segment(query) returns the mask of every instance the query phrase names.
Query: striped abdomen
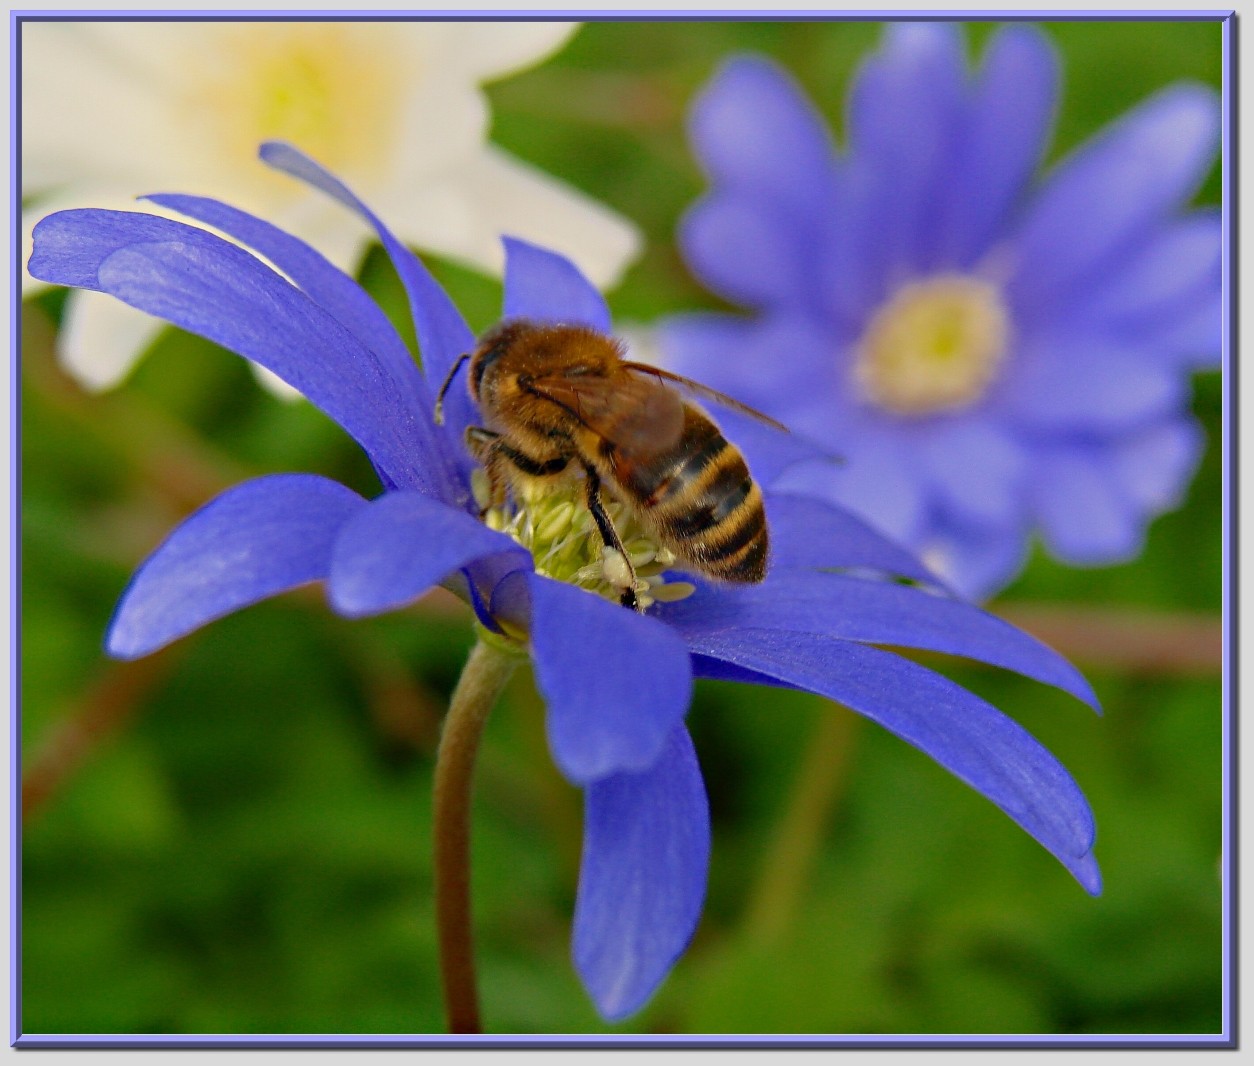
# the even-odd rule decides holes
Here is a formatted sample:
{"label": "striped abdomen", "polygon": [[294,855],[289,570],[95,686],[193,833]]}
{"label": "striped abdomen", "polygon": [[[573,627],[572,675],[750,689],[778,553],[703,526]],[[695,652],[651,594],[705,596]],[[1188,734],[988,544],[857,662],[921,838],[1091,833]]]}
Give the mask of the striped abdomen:
{"label": "striped abdomen", "polygon": [[713,422],[694,406],[685,403],[683,429],[678,442],[663,451],[645,456],[627,456],[609,449],[605,455],[618,485],[632,498],[641,517],[653,526],[674,554],[710,576],[733,582],[759,582],[765,577],[768,537],[761,492],[751,477],[740,452],[724,438]]}

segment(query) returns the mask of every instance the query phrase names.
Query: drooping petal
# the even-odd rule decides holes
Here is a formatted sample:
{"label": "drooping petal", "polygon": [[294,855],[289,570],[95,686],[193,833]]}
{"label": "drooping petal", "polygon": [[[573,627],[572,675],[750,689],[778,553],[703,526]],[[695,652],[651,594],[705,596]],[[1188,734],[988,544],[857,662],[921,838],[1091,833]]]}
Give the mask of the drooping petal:
{"label": "drooping petal", "polygon": [[82,210],[62,212],[41,221],[35,231],[36,245],[29,269],[44,280],[106,292],[126,303],[207,338],[275,372],[349,432],[393,484],[441,492],[445,479],[439,456],[431,454],[402,388],[379,358],[317,304],[249,253],[207,232],[167,219],[134,213]]}
{"label": "drooping petal", "polygon": [[738,589],[702,583],[697,593],[685,600],[655,607],[656,615],[681,632],[694,650],[708,633],[734,633],[743,628],[808,633],[857,642],[895,645],[964,656],[1014,671],[1060,689],[1097,708],[1097,699],[1083,676],[1060,655],[1022,631],[968,603],[894,583],[850,577],[835,573],[786,570],[770,574],[763,584]]}
{"label": "drooping petal", "polygon": [[409,603],[453,572],[482,557],[505,556],[512,567],[530,567],[530,554],[510,538],[485,526],[464,512],[416,492],[392,492],[378,498],[346,524],[335,544],[327,587],[334,610],[349,617],[362,617],[398,608]]}
{"label": "drooping petal", "polygon": [[266,142],[259,151],[262,161],[320,190],[358,214],[374,228],[407,292],[418,338],[424,371],[430,384],[435,388],[442,382],[457,357],[474,349],[474,337],[458,310],[421,261],[399,242],[389,229],[346,185],[319,164],[292,146],[281,142]]}
{"label": "drooping petal", "polygon": [[771,492],[765,497],[770,536],[770,571],[829,569],[866,569],[909,578],[935,585],[940,579],[907,551],[879,533],[849,511],[813,498],[793,494]]}
{"label": "drooping petal", "polygon": [[106,647],[109,654],[122,659],[139,658],[221,616],[305,583],[325,578],[330,566],[332,545],[342,526],[366,504],[360,496],[338,483],[312,475],[273,475],[252,480],[231,488],[184,521],[136,572],[122,597],[108,633]]}
{"label": "drooping petal", "polygon": [[1087,282],[1099,280],[1106,257],[1114,255],[1190,196],[1211,165],[1219,142],[1219,100],[1210,89],[1181,83],[1160,91],[1079,149],[1054,171],[1026,214],[1015,245],[1020,268],[1012,284],[1012,297],[1023,313],[1051,315],[1056,301]]}
{"label": "drooping petal", "polygon": [[415,402],[421,397],[425,398],[424,409],[429,412],[431,404],[414,361],[383,311],[356,282],[306,243],[256,216],[211,198],[176,194],[157,194],[144,197],[149,201],[215,227],[266,258],[390,366],[399,384],[414,390]]}
{"label": "drooping petal", "polygon": [[936,266],[969,268],[994,240],[1024,192],[1044,153],[1056,106],[1060,62],[1055,48],[1039,28],[1022,23],[1001,27],[989,41],[981,68],[971,88],[957,142],[954,168],[945,178],[941,203],[933,224],[938,232]]}
{"label": "drooping petal", "polygon": [[672,731],[653,765],[639,772],[623,772],[591,783],[586,792],[584,841],[571,951],[579,974],[602,1015],[611,1022],[625,1017],[642,1007],[686,948],[696,928],[705,894],[710,848],[708,806],[699,765],[688,733],[681,725]]}
{"label": "drooping petal", "polygon": [[585,325],[603,333],[609,333],[611,328],[610,313],[601,294],[572,262],[561,255],[514,237],[505,237],[506,264],[503,318],[530,318],[538,321]]}
{"label": "drooping petal", "polygon": [[1092,814],[1082,792],[1061,764],[1021,727],[987,703],[940,675],[891,653],[818,635],[744,628],[692,637],[693,651],[841,701],[913,745],[998,805],[1061,861],[1087,891],[1098,895],[1102,885],[1091,853],[1095,832]]}
{"label": "drooping petal", "polygon": [[575,783],[586,783],[624,771],[639,772],[654,764],[672,731],[683,720],[691,698],[691,670],[685,642],[666,625],[581,589],[533,574],[528,576],[531,599],[531,648],[537,684],[546,701],[548,738],[554,760],[565,775]]}

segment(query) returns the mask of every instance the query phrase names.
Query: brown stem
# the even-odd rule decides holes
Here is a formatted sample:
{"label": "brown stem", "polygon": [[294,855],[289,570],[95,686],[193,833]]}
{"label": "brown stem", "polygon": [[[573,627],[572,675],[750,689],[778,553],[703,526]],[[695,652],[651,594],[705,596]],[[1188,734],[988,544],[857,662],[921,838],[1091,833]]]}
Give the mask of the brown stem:
{"label": "brown stem", "polygon": [[758,868],[760,872],[749,896],[743,926],[749,938],[761,943],[771,942],[785,932],[802,896],[823,836],[848,782],[848,769],[858,721],[855,715],[843,706],[824,703],[818,710],[818,718],[805,743],[805,750],[785,807],[771,839],[771,844]]}
{"label": "brown stem", "polygon": [[473,649],[454,692],[443,727],[435,770],[434,818],[434,860],[435,896],[441,972],[448,1028],[451,1033],[481,1033],[475,975],[470,890],[470,823],[474,764],[484,724],[491,709],[515,667],[519,657],[482,639]]}
{"label": "brown stem", "polygon": [[1091,605],[1059,606],[1013,602],[995,602],[988,607],[991,612],[1032,634],[1079,665],[1154,676],[1215,675],[1223,668],[1223,629],[1220,617],[1205,613],[1154,611],[1149,609],[1104,607]]}
{"label": "brown stem", "polygon": [[27,762],[22,781],[22,819],[24,824],[53,797],[103,744],[129,721],[147,694],[164,680],[183,653],[180,644],[138,661],[108,663],[80,699],[78,707],[54,726]]}

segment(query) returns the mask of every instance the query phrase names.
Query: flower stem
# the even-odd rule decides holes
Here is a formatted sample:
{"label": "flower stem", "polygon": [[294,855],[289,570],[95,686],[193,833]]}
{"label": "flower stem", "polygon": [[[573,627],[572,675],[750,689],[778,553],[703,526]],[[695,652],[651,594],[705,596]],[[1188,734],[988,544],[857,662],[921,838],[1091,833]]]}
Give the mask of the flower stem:
{"label": "flower stem", "polygon": [[480,640],[472,651],[453,694],[440,739],[435,770],[434,801],[434,873],[440,964],[448,1028],[451,1033],[481,1033],[474,965],[470,891],[470,819],[474,764],[486,718],[516,666],[518,656],[494,644]]}
{"label": "flower stem", "polygon": [[857,730],[857,717],[844,706],[826,703],[819,707],[817,721],[807,740],[793,787],[746,905],[743,929],[749,938],[759,943],[771,943],[786,931],[805,891],[807,881],[824,835],[847,784],[851,750]]}

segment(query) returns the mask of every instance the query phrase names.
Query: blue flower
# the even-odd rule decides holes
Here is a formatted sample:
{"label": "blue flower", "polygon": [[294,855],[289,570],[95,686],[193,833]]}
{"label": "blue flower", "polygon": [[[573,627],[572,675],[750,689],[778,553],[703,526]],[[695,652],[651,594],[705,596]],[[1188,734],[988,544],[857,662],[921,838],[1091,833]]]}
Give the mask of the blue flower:
{"label": "blue flower", "polygon": [[[538,498],[478,520],[473,463],[462,442],[476,414],[466,395],[450,393],[444,426],[433,420],[432,386],[475,341],[460,315],[423,265],[338,180],[287,145],[268,144],[262,158],[341,201],[372,223],[408,292],[424,363],[420,369],[367,293],[302,242],[258,219],[212,199],[164,194],[151,200],[228,234],[257,255],[194,226],[139,213],[76,209],[49,216],[37,226],[30,271],[47,281],[99,290],[212,340],[279,374],[343,427],[368,452],[384,489],[373,501],[323,477],[300,474],[265,476],[230,489],[181,524],[138,570],[123,596],[107,637],[108,652],[125,659],[144,655],[222,615],[306,582],[324,581],[332,609],[352,618],[400,608],[441,582],[469,600],[484,630],[527,645],[546,705],[548,742],[560,771],[586,791],[585,837],[573,931],[573,959],[597,1007],[610,1020],[640,1008],[686,947],[700,915],[707,874],[711,830],[700,769],[684,723],[694,676],[806,689],[841,701],[915,745],[1000,806],[1057,857],[1090,893],[1100,892],[1092,814],[1079,788],[1059,763],[1018,725],[962,687],[873,643],[967,655],[1026,675],[1095,703],[1089,686],[1067,662],[1023,633],[940,590],[883,578],[930,579],[917,562],[844,511],[802,497],[767,495],[773,554],[768,579],[748,588],[672,582],[664,571],[648,579],[656,602],[640,614],[601,596],[575,548],[594,540],[567,498]],[[602,297],[567,259],[520,241],[508,240],[504,314],[611,328]],[[796,440],[763,428],[756,449],[763,478],[797,457]]]}
{"label": "blue flower", "polygon": [[667,364],[760,408],[845,458],[845,465],[804,463],[775,485],[846,505],[926,560],[960,592],[983,599],[1008,583],[1023,567],[1032,533],[1069,564],[1094,565],[1130,559],[1140,552],[1148,520],[1178,503],[1203,448],[1202,432],[1188,413],[1190,371],[1216,364],[1221,349],[1219,212],[1179,212],[1212,166],[1218,141],[1219,103],[1209,88],[1180,84],[1157,93],[1036,180],[1057,103],[1058,61],[1042,33],[1018,24],[992,35],[979,69],[968,76],[958,27],[939,23],[893,23],[853,80],[848,103],[848,151],[836,153],[820,116],[786,76],[765,60],[741,56],[728,62],[701,94],[691,114],[691,139],[711,186],[682,222],[681,242],[691,268],[711,289],[756,313],[750,318],[716,313],[681,316],[663,325],[661,343]]}

